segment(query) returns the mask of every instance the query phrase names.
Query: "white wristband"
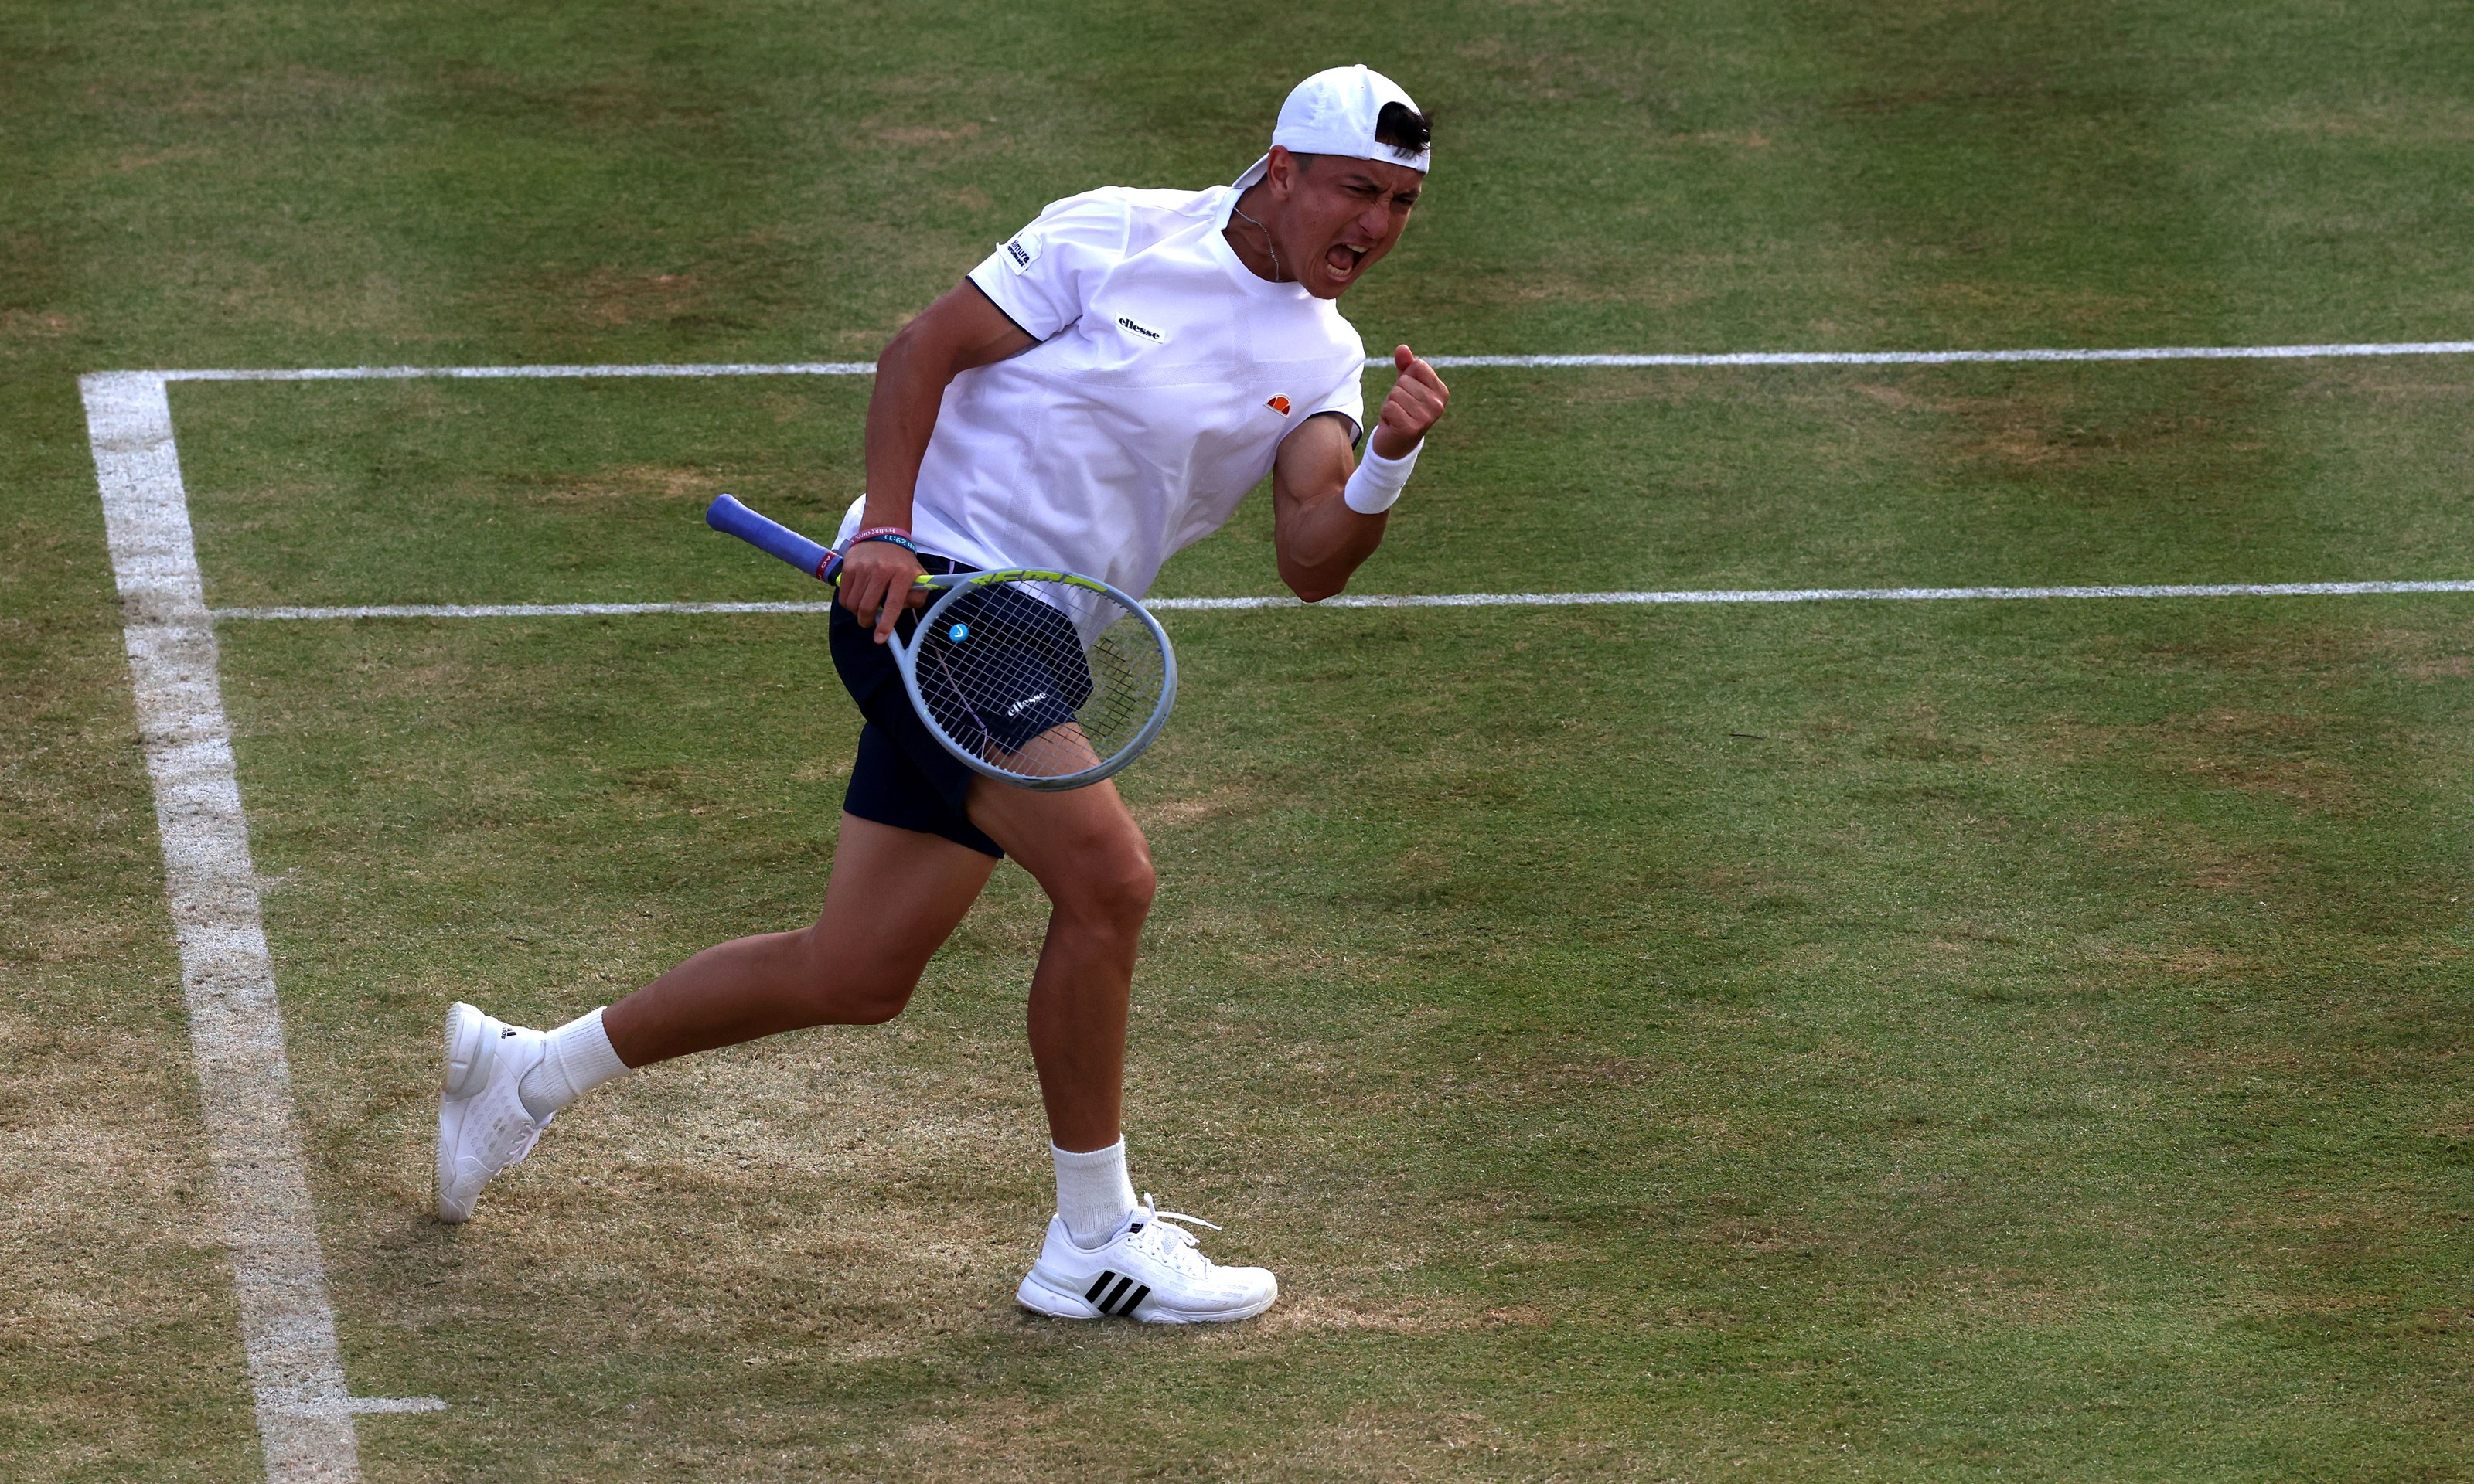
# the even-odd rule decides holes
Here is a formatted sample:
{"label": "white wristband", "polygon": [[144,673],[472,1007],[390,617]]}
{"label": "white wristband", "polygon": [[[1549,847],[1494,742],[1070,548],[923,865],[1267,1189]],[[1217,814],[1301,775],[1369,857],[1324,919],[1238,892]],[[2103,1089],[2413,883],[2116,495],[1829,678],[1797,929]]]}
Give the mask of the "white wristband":
{"label": "white wristband", "polygon": [[1364,461],[1358,465],[1345,485],[1344,500],[1347,507],[1358,514],[1370,515],[1385,513],[1396,502],[1410,476],[1422,447],[1422,439],[1405,455],[1396,459],[1382,457],[1375,449],[1370,436],[1366,446]]}

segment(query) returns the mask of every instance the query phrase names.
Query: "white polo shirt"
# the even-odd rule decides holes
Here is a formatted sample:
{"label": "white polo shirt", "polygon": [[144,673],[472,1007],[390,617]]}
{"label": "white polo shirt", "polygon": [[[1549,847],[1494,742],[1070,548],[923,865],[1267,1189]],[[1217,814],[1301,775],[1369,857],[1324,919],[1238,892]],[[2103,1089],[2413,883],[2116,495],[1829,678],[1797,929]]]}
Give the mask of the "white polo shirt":
{"label": "white polo shirt", "polygon": [[1337,411],[1363,427],[1363,341],[1332,302],[1255,275],[1222,235],[1239,191],[1221,185],[1198,192],[1104,188],[1059,201],[968,275],[972,282],[1039,344],[1014,358],[962,372],[948,387],[917,481],[912,534],[920,547],[982,566],[1051,566],[1098,576],[1139,597],[1170,556],[1224,525],[1247,492],[1270,472],[1279,441],[1314,414]]}

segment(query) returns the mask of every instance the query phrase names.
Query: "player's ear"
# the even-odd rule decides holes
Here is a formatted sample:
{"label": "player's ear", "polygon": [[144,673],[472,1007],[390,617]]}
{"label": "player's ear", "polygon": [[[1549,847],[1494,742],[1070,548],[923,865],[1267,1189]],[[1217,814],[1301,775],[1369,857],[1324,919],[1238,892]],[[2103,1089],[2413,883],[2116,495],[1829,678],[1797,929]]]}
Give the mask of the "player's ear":
{"label": "player's ear", "polygon": [[1271,150],[1266,179],[1272,185],[1274,198],[1285,201],[1295,194],[1298,180],[1312,159],[1311,156],[1300,156],[1275,145]]}

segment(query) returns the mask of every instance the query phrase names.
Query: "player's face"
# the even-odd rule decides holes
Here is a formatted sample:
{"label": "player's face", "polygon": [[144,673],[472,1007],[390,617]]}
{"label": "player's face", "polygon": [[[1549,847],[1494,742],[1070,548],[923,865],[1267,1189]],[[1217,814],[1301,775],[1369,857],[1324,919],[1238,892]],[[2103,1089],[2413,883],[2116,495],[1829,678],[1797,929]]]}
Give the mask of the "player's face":
{"label": "player's face", "polygon": [[1408,166],[1324,155],[1301,171],[1291,164],[1279,227],[1279,255],[1308,292],[1324,299],[1336,299],[1392,249],[1405,227],[1422,186],[1423,175]]}

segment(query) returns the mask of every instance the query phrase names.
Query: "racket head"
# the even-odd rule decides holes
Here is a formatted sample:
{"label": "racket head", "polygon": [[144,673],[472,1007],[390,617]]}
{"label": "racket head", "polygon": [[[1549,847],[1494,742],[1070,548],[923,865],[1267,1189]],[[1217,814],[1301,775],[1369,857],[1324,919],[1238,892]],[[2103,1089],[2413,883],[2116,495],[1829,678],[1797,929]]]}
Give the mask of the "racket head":
{"label": "racket head", "polygon": [[1010,784],[1048,792],[1079,788],[1108,778],[1138,756],[1157,737],[1174,705],[1178,676],[1173,647],[1158,621],[1132,597],[1098,579],[1049,570],[1015,568],[964,573],[934,580],[945,590],[928,607],[897,658],[912,706],[941,745],[975,771]]}

